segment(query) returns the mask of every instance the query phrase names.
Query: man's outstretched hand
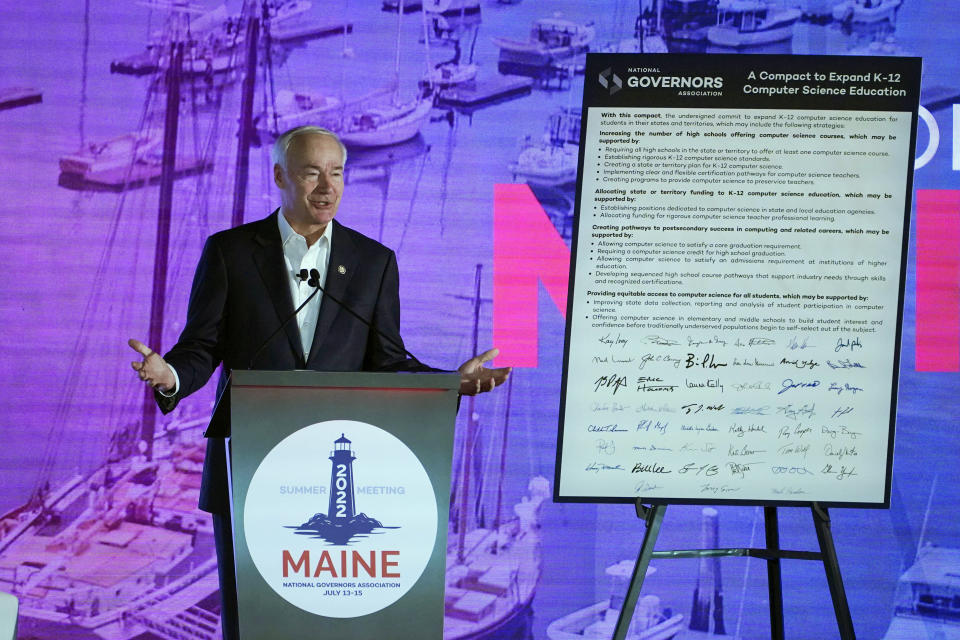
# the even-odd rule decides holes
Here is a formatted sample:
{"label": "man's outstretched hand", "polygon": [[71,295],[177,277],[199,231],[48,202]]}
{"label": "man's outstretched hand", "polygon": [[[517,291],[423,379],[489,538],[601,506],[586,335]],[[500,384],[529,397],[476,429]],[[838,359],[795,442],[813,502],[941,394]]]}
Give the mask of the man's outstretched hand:
{"label": "man's outstretched hand", "polygon": [[140,379],[152,387],[164,392],[170,391],[176,384],[174,376],[164,359],[149,347],[136,339],[130,339],[127,344],[143,357],[142,361],[131,362],[132,368],[137,372]]}
{"label": "man's outstretched hand", "polygon": [[461,395],[475,395],[483,392],[487,392],[506,381],[511,371],[510,367],[490,369],[484,368],[483,364],[492,360],[499,354],[499,350],[494,348],[472,358],[461,365],[458,370],[461,376],[460,391]]}

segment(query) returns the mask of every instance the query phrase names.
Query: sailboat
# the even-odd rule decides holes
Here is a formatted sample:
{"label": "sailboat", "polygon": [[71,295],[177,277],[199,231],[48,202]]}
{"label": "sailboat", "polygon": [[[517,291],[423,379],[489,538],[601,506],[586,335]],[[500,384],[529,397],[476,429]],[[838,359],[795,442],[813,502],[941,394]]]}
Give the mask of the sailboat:
{"label": "sailboat", "polygon": [[344,106],[342,115],[337,132],[344,144],[350,147],[376,147],[396,144],[410,139],[417,135],[424,123],[428,120],[433,104],[431,99],[422,94],[408,101],[397,102],[397,92],[393,88],[366,96]]}
{"label": "sailboat", "polygon": [[833,7],[832,15],[835,20],[842,22],[865,23],[872,23],[887,20],[893,20],[903,0],[846,0]]}
{"label": "sailboat", "polygon": [[498,69],[503,74],[536,74],[567,60],[580,53],[586,52],[595,35],[593,23],[580,24],[560,17],[552,17],[536,20],[531,28],[529,39],[525,41],[502,37],[493,37],[493,42],[500,50]]}
{"label": "sailboat", "polygon": [[422,126],[429,118],[433,104],[432,93],[428,90],[421,90],[413,99],[401,100],[399,94],[401,24],[404,14],[402,3],[397,14],[397,20],[394,77],[390,87],[369,94],[357,100],[345,102],[341,109],[339,121],[334,129],[346,146],[363,148],[391,145],[409,140],[418,134]]}
{"label": "sailboat", "polygon": [[[82,628],[105,638],[133,638],[147,629],[189,629],[195,638],[213,639],[219,636],[217,612],[196,605],[218,591],[216,564],[209,516],[196,508],[204,449],[202,433],[208,418],[199,415],[180,422],[155,440],[154,456],[131,455],[123,447],[134,440],[132,431],[116,441],[108,461],[89,475],[72,477],[56,488],[41,488],[32,500],[0,517],[0,590],[15,594],[20,600],[20,615],[48,629]],[[171,612],[170,605],[179,601],[187,605]]]}
{"label": "sailboat", "polygon": [[146,131],[148,132],[124,134],[104,141],[88,142],[75,152],[63,156],[58,160],[61,172],[76,174],[81,176],[102,171],[125,168],[133,162],[143,162],[162,145],[162,134],[156,131]]}
{"label": "sailboat", "polygon": [[[472,61],[478,33],[478,22],[468,29],[463,23],[458,29],[442,28],[441,21],[446,22],[442,16],[425,11],[422,16],[423,20],[423,39],[429,68],[420,81],[420,86],[439,92],[455,86],[474,82],[480,67]],[[431,42],[434,37],[443,45],[451,44],[454,48],[453,56],[449,59],[434,65],[431,60]],[[467,62],[462,60],[461,40],[468,30],[473,35]]]}
{"label": "sailboat", "polygon": [[882,640],[912,640],[918,638],[935,638],[939,640],[960,640],[960,602],[957,597],[960,572],[960,548],[936,546],[925,538],[937,483],[937,476],[932,484],[920,533],[917,551],[913,562],[899,578],[894,613],[889,626]]}
{"label": "sailboat", "polygon": [[[209,409],[184,407],[175,420],[159,420],[152,399],[137,389],[144,404],[139,419],[107,425],[112,432],[105,454],[99,461],[63,479],[53,472],[59,439],[52,435],[33,494],[23,503],[0,516],[0,590],[15,594],[20,601],[20,631],[37,638],[94,637],[117,640],[148,637],[214,639],[220,637],[217,569],[210,516],[197,508],[205,442],[202,433],[209,419]],[[159,196],[149,343],[160,344],[164,317],[174,182],[178,175],[178,133],[186,43],[171,29],[167,46],[172,53],[169,67],[151,84],[142,131],[154,131],[149,103],[160,84],[165,91],[164,122],[158,148]],[[106,317],[97,307],[98,293],[94,290],[80,326],[71,369],[79,369],[91,335],[97,334],[92,319]],[[53,430],[68,424],[77,384],[68,381]],[[108,239],[100,267],[106,269],[114,242]],[[130,138],[125,148],[136,149],[141,138]],[[197,178],[198,191],[206,188],[205,178]],[[197,135],[202,128],[195,123],[187,129]],[[125,385],[117,385],[116,393],[124,393]],[[99,277],[97,287],[111,279]]]}
{"label": "sailboat", "polygon": [[264,110],[257,119],[258,130],[265,135],[265,139],[276,137],[281,133],[298,126],[315,125],[331,129],[338,123],[343,101],[334,96],[312,91],[300,91],[296,92],[286,89],[277,91],[272,104],[267,104]]}
{"label": "sailboat", "polygon": [[524,139],[516,161],[510,164],[509,168],[515,179],[523,179],[533,187],[552,187],[571,183],[575,181],[579,155],[581,112],[580,108],[568,108],[555,113],[550,117],[547,134],[538,142],[529,137]]}
{"label": "sailboat", "polygon": [[[532,603],[540,579],[541,541],[539,518],[541,507],[551,494],[550,482],[542,476],[531,477],[525,495],[513,507],[511,516],[503,516],[503,488],[513,380],[508,383],[505,416],[497,452],[482,444],[496,440],[491,436],[484,439],[474,406],[474,397],[468,399],[469,410],[465,433],[461,439],[454,467],[453,492],[448,530],[444,625],[444,640],[463,640],[500,637],[529,627]],[[473,300],[474,334],[473,342],[476,347],[480,315],[482,265],[477,265]],[[483,493],[496,495],[490,516],[483,502]],[[497,466],[484,464],[491,459],[500,461]],[[486,466],[491,472],[481,472]]]}
{"label": "sailboat", "polygon": [[[552,621],[547,628],[548,640],[600,640],[612,637],[624,602],[626,592],[635,565],[635,561],[623,560],[606,568],[605,574],[611,578],[611,594],[610,598]],[[630,640],[669,640],[681,633],[684,627],[684,615],[673,614],[669,608],[663,608],[659,597],[648,593],[639,599],[626,638]],[[648,567],[646,574],[647,580],[657,571],[654,567]]]}
{"label": "sailboat", "polygon": [[757,45],[792,39],[794,26],[801,16],[799,9],[776,6],[765,0],[723,0],[718,6],[718,16],[716,25],[707,30],[707,39],[714,44],[729,47],[737,47]]}

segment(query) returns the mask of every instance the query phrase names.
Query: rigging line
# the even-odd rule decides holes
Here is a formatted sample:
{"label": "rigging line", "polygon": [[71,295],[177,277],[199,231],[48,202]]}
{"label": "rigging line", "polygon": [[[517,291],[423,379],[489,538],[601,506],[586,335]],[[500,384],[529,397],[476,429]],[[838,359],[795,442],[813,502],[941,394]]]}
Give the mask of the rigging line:
{"label": "rigging line", "polygon": [[197,146],[200,135],[199,126],[199,115],[197,102],[196,98],[197,94],[197,76],[193,75],[190,78],[190,83],[189,87],[191,100],[190,101],[192,120],[191,122],[194,159],[201,160],[200,151],[199,147]]}
{"label": "rigging line", "polygon": [[[207,220],[210,186],[213,180],[210,172],[202,171],[196,178],[195,188],[184,208],[187,214],[176,217],[176,237],[187,237],[190,227],[200,227],[203,231]],[[221,110],[217,109],[212,123],[206,134],[194,140],[194,147],[197,152],[196,159],[204,165],[214,162],[211,158],[212,151],[216,149],[216,132]],[[170,300],[177,289],[185,264],[184,255],[188,249],[188,243],[180,242],[173,244],[173,255],[171,256],[172,272],[167,281],[166,299]],[[204,238],[209,233],[203,233]]]}
{"label": "rigging line", "polygon": [[[48,440],[40,467],[41,479],[51,474],[62,440],[60,436],[66,428],[68,414],[72,407],[81,381],[81,365],[84,361],[89,347],[89,324],[96,315],[94,311],[101,304],[99,300],[108,266],[112,256],[127,194],[125,190],[118,200],[104,246],[102,250],[94,278],[95,285],[93,290],[87,298],[73,347],[71,359],[63,385],[63,389],[55,411],[51,436]],[[148,93],[148,98],[141,113],[138,129],[138,133],[142,133],[149,116],[149,106],[152,95]],[[133,155],[123,182],[128,184],[135,161]]]}
{"label": "rigging line", "polygon": [[926,535],[928,523],[939,474],[936,474],[933,479],[923,519],[919,536],[916,554],[914,562],[919,562],[924,539]]}
{"label": "rigging line", "polygon": [[[272,128],[268,123],[264,122],[264,127],[268,130],[275,131],[279,136],[279,116],[276,105],[276,96],[275,79],[271,37],[270,36],[271,25],[268,21],[265,31],[265,37],[266,41],[264,54],[265,62],[263,69],[264,80],[263,84],[264,98],[264,120],[272,108],[273,118]],[[261,143],[266,144],[267,135]]]}
{"label": "rigging line", "polygon": [[[51,435],[59,436],[66,427],[66,419],[67,413],[72,404],[78,384],[78,371],[80,364],[85,359],[88,346],[88,325],[93,310],[99,303],[99,293],[103,291],[104,276],[112,251],[112,243],[118,227],[120,206],[118,206],[114,213],[110,235],[111,240],[102,252],[94,280],[96,285],[92,296],[88,295],[81,323],[73,349],[73,354],[65,381],[61,398],[56,408]],[[50,475],[61,441],[61,437],[50,437],[47,441],[40,470],[42,476]],[[146,110],[141,116],[140,127],[142,131]],[[132,161],[127,176],[132,168]]]}
{"label": "rigging line", "polygon": [[[422,158],[417,176],[414,182],[413,188],[413,192],[409,200],[409,204],[407,214],[401,235],[400,241],[397,248],[397,253],[399,254],[404,242],[412,218],[414,205],[417,197],[419,186],[423,176],[427,158],[430,150],[429,145],[422,154]],[[388,180],[387,190],[383,196],[388,199],[390,182]]]}
{"label": "rigging line", "polygon": [[458,138],[460,126],[460,116],[452,110],[448,113],[452,114],[452,122],[450,127],[448,127],[448,138],[445,147],[443,171],[441,186],[441,201],[439,222],[441,237],[443,237],[445,230],[445,218],[449,187],[449,172],[451,167]]}
{"label": "rigging line", "polygon": [[468,62],[472,63],[474,58],[475,49],[479,31],[479,25],[475,25],[472,29],[473,35],[469,56]]}
{"label": "rigging line", "polygon": [[78,129],[81,146],[85,146],[85,124],[87,100],[88,76],[89,56],[90,34],[90,0],[85,0],[83,12],[83,30],[81,74],[80,109],[78,123]]}

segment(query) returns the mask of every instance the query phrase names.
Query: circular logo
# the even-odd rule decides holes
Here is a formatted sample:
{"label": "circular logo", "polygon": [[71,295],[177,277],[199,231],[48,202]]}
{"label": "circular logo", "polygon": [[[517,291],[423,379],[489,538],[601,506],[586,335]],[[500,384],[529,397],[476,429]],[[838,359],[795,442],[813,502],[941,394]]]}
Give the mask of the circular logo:
{"label": "circular logo", "polygon": [[336,420],[312,424],[296,431],[277,444],[263,460],[251,480],[244,506],[244,534],[253,562],[266,582],[283,598],[300,609],[322,616],[344,618],[362,616],[381,610],[398,600],[417,582],[431,556],[436,538],[438,518],[436,500],[428,475],[414,453],[399,439],[376,426],[356,421]]}

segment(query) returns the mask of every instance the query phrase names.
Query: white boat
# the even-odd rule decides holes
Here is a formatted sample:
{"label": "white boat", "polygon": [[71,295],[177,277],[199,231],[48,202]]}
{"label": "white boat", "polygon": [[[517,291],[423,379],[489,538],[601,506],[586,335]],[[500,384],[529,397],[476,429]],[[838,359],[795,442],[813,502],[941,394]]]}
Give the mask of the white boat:
{"label": "white boat", "polygon": [[547,129],[539,143],[529,136],[521,140],[521,149],[515,162],[510,164],[509,168],[515,179],[522,179],[534,187],[553,187],[575,182],[578,166],[581,118],[581,108],[565,108],[552,115],[548,122]]}
{"label": "white boat", "polygon": [[428,120],[433,104],[431,98],[419,97],[410,101],[398,103],[387,100],[366,108],[358,109],[347,108],[337,131],[342,141],[349,147],[376,147],[396,144],[410,139],[418,134],[423,124]]}
{"label": "white boat", "polygon": [[[240,14],[230,14],[225,4],[221,4],[212,10],[203,12],[189,19],[188,26],[184,31],[194,39],[199,39],[214,32],[221,32],[229,35],[238,29],[242,22]],[[282,0],[278,2],[272,0],[265,3],[262,9],[258,5],[258,11],[264,11],[271,27],[277,27],[302,15],[312,7],[312,2],[308,0]],[[165,30],[157,30],[151,36],[151,44],[164,43],[168,36]],[[182,7],[177,7],[175,11],[194,13],[198,12]]]}
{"label": "white boat", "polygon": [[267,11],[271,26],[276,26],[300,16],[308,11],[312,6],[311,0],[289,0],[284,2],[274,3],[267,3]]}
{"label": "white boat", "polygon": [[499,63],[498,67],[501,73],[516,73],[518,68],[533,69],[546,68],[580,53],[587,51],[595,35],[595,29],[592,23],[581,24],[568,20],[554,17],[537,20],[532,26],[529,39],[524,41],[500,37],[493,38],[494,44],[500,48]]}
{"label": "white boat", "polygon": [[448,533],[448,541],[443,640],[463,640],[494,637],[503,630],[526,624],[521,618],[527,613],[539,583],[541,542],[539,518],[541,505],[550,498],[550,482],[542,477],[535,477],[529,482],[527,495],[514,506],[514,517],[494,529],[478,528],[465,532],[462,549],[459,544],[459,536],[453,532]]}
{"label": "white boat", "polygon": [[794,25],[801,16],[800,9],[774,6],[763,0],[726,0],[718,5],[717,24],[707,30],[707,38],[713,44],[729,47],[737,47],[757,45],[780,41],[792,38]]}
{"label": "white boat", "polygon": [[82,148],[72,153],[59,157],[59,167],[62,172],[84,176],[88,174],[127,167],[136,162],[143,161],[158,150],[162,143],[162,133],[155,131],[129,133],[103,141],[86,143]]}
{"label": "white boat", "polygon": [[[197,76],[211,77],[236,70],[243,61],[244,35],[232,27],[228,30],[209,30],[205,34],[189,40],[185,43],[182,60],[181,75],[185,81]],[[147,44],[146,51],[111,61],[110,72],[138,76],[152,74],[169,68],[171,61],[169,44],[159,42]]]}
{"label": "white boat", "polygon": [[846,0],[834,6],[832,13],[834,19],[841,22],[866,23],[872,23],[893,18],[902,1],[903,0]]}
{"label": "white boat", "polygon": [[509,165],[509,169],[513,174],[514,180],[521,179],[532,185],[550,187],[574,182],[576,178],[578,159],[578,148],[567,145],[558,145],[547,142],[539,144],[530,144],[522,149],[518,155],[517,160]]}
{"label": "white boat", "polygon": [[433,104],[433,98],[429,91],[422,90],[411,100],[401,99],[399,94],[400,72],[400,38],[403,13],[398,11],[393,80],[389,88],[375,92],[358,100],[343,105],[337,125],[333,128],[346,146],[358,148],[379,147],[396,144],[409,140],[418,134],[423,124],[428,121]]}
{"label": "white boat", "polygon": [[428,14],[432,14],[441,15],[445,17],[464,16],[469,16],[479,14],[481,9],[479,0],[424,0],[422,3],[423,10]]}
{"label": "white boat", "polygon": [[[221,4],[212,10],[206,11],[164,3],[144,3],[148,6],[162,7],[170,11],[172,15],[187,14],[186,27],[181,29],[184,33],[188,33],[194,38],[199,38],[211,31],[223,29],[231,17],[225,4]],[[183,18],[176,19],[179,24],[172,25],[168,24],[165,28],[154,31],[150,36],[149,45],[165,44],[169,45],[170,28],[184,25]]]}
{"label": "white boat", "polygon": [[[625,560],[607,568],[606,573],[611,579],[611,598],[589,606],[555,620],[547,626],[547,635],[550,640],[605,640],[612,637],[625,597],[626,592],[634,567],[634,562]],[[659,597],[648,594],[640,598],[635,609],[627,635],[627,640],[670,640],[684,629],[684,616],[663,609]],[[656,571],[653,567],[647,567],[647,579]]]}
{"label": "white boat", "polygon": [[[498,430],[480,424],[473,396],[467,399],[466,423],[457,438],[451,483],[452,487],[448,529],[445,583],[443,640],[478,640],[488,638],[531,638],[532,604],[541,574],[541,538],[540,512],[544,503],[550,502],[551,490],[549,480],[537,475],[528,482],[526,493],[513,507],[511,516],[504,513],[505,466],[508,442],[512,381],[508,379],[506,392],[508,400],[502,428]],[[482,287],[482,265],[477,264],[475,273],[474,294],[471,298],[474,316],[473,337],[478,336]]]}
{"label": "white boat", "polygon": [[113,440],[109,460],[87,477],[77,476],[54,488],[42,488],[29,503],[0,517],[0,590],[16,594],[20,600],[20,615],[75,634],[78,629],[112,640],[140,637],[147,629],[164,637],[185,637],[167,634],[188,633],[191,638],[211,640],[219,636],[218,619],[213,612],[193,605],[218,592],[217,573],[209,516],[196,507],[205,443],[202,432],[206,417],[187,420],[155,441],[152,460],[130,452],[130,445],[139,433],[139,424]]}
{"label": "white boat", "polygon": [[459,64],[450,62],[441,64],[436,67],[425,74],[421,81],[421,85],[425,85],[434,87],[438,89],[446,88],[472,81],[476,78],[479,68],[477,64]]}
{"label": "white boat", "polygon": [[906,570],[899,579],[897,599],[892,620],[882,640],[917,640],[923,638],[935,638],[939,640],[960,640],[960,549],[926,545],[919,550],[914,564]]}
{"label": "white boat", "polygon": [[269,104],[258,120],[258,129],[272,137],[292,128],[305,125],[316,125],[331,129],[335,127],[340,114],[341,101],[336,97],[313,92],[296,92],[284,89],[277,91],[273,106]]}

